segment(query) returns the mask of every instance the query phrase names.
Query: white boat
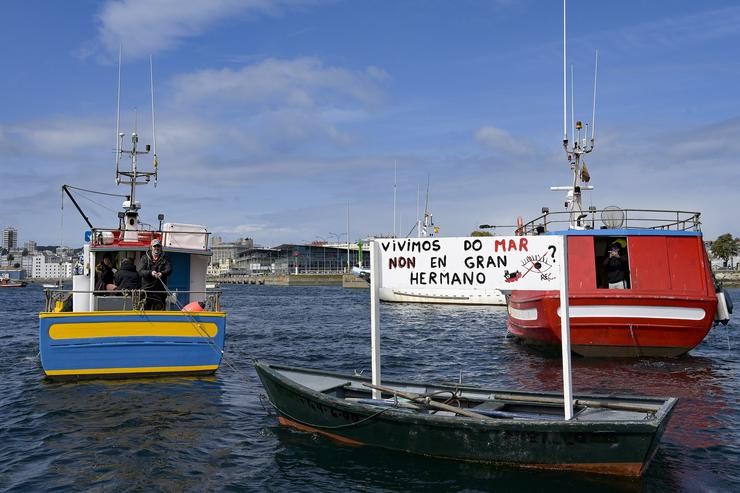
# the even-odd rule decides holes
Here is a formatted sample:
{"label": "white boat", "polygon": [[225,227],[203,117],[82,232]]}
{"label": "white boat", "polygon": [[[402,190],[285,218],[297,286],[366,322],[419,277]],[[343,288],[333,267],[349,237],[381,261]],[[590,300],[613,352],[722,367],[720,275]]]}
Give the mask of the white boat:
{"label": "white boat", "polygon": [[504,294],[498,290],[483,289],[474,291],[467,289],[441,288],[430,288],[422,287],[414,290],[403,290],[387,288],[380,288],[379,294],[381,301],[396,302],[421,303],[456,304],[483,305],[506,305],[506,300]]}
{"label": "white boat", "polygon": [[27,282],[13,279],[10,278],[8,274],[3,274],[0,278],[0,288],[10,288],[25,287]]}

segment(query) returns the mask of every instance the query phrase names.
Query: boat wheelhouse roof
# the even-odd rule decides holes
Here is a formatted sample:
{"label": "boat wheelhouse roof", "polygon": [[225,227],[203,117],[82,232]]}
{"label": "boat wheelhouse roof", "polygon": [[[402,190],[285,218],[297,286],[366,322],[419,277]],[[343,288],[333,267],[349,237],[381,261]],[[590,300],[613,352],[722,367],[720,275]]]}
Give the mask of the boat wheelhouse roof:
{"label": "boat wheelhouse roof", "polygon": [[164,251],[190,254],[211,256],[212,252],[209,243],[209,233],[205,227],[199,225],[179,224],[169,224],[164,224],[161,231],[139,229],[135,230],[127,230],[116,228],[93,228],[90,233],[90,250],[94,252],[117,251],[145,251],[150,248],[151,241],[155,239],[160,241]]}

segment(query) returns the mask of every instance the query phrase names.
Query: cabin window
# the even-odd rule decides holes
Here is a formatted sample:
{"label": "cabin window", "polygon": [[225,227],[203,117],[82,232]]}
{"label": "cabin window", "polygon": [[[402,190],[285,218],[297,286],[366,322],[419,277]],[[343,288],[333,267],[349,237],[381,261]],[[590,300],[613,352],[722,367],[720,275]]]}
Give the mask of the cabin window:
{"label": "cabin window", "polygon": [[597,287],[605,289],[631,289],[631,283],[629,265],[629,255],[627,237],[615,237],[603,236],[605,237],[594,237],[595,261],[595,270],[597,274]]}
{"label": "cabin window", "polygon": [[138,263],[138,259],[140,255],[136,252],[130,251],[111,251],[107,252],[98,252],[94,255],[96,260],[95,267],[95,291],[98,296],[111,294],[110,292],[116,290],[115,279],[115,274],[120,267],[122,261],[126,258],[132,261],[135,267]]}

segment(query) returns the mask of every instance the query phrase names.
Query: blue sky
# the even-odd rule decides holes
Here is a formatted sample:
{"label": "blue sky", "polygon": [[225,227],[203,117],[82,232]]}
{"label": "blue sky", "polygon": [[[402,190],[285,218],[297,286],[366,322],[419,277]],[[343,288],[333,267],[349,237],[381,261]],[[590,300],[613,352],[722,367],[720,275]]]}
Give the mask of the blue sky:
{"label": "blue sky", "polygon": [[[548,187],[568,184],[569,170],[562,148],[562,3],[554,0],[428,1],[215,0],[87,1],[11,1],[3,4],[2,54],[3,74],[0,78],[0,227],[15,226],[22,241],[79,246],[86,226],[67,199],[60,218],[61,184],[123,194],[114,184],[117,59],[119,42],[123,44],[121,130],[128,134],[137,123],[142,144],[151,142],[148,55],[154,58],[159,184],[138,189],[144,221],[155,225],[157,213],[164,212],[167,221],[202,224],[227,239],[249,236],[262,245],[346,238],[348,208],[351,239],[393,232],[394,161],[398,169],[396,233],[404,237],[417,218],[417,190],[425,191],[429,176],[429,207],[443,236],[467,235],[481,223],[512,224],[517,216],[534,217],[542,206],[558,209],[564,197]],[[595,2],[568,1],[568,57],[575,67],[576,118],[590,121],[594,50],[600,51],[595,151],[587,160],[595,190],[585,197],[585,205],[701,211],[705,236],[710,240],[727,231],[739,236],[740,128],[740,5],[733,1]],[[96,227],[116,226],[120,200],[89,196],[79,200]]]}

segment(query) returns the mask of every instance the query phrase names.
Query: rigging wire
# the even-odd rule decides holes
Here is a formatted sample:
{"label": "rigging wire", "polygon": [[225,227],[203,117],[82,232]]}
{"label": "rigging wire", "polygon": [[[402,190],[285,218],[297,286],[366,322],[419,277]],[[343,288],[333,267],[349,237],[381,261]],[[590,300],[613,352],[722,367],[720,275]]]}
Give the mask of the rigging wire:
{"label": "rigging wire", "polygon": [[90,202],[110,212],[111,212],[115,213],[117,211],[114,209],[109,207],[102,203],[96,201],[84,195],[80,194],[79,197],[89,201]]}
{"label": "rigging wire", "polygon": [[69,189],[76,190],[91,193],[101,195],[111,196],[115,197],[128,198],[128,195],[116,194],[109,193],[92,190],[76,187],[69,185],[65,185]]}

